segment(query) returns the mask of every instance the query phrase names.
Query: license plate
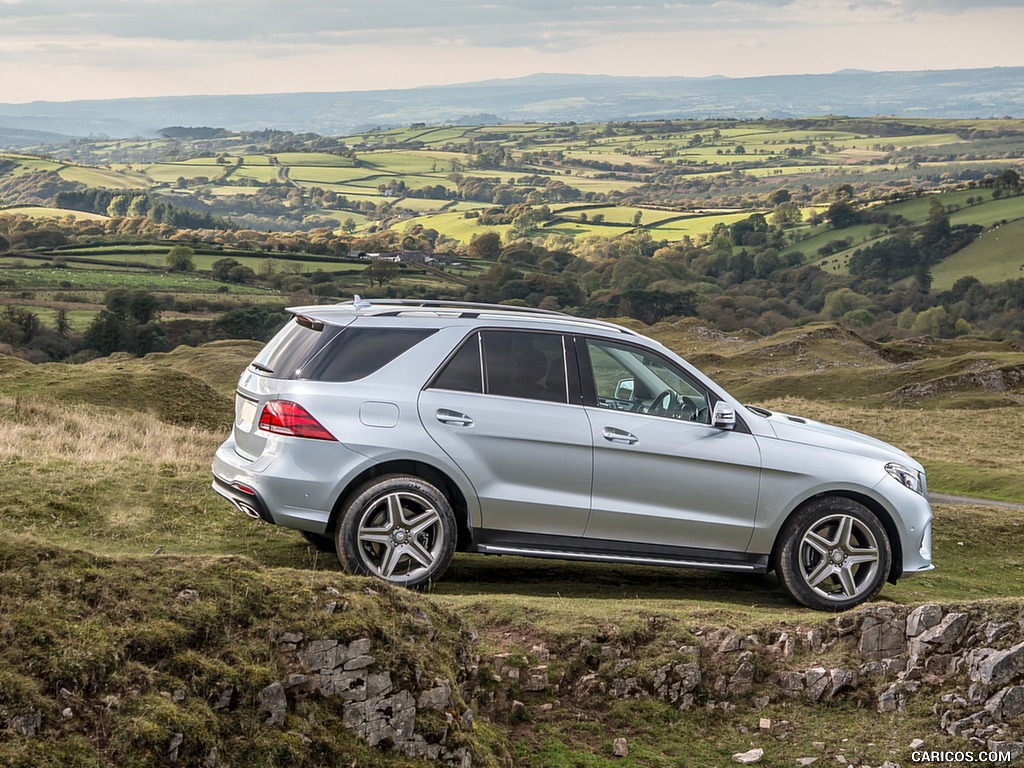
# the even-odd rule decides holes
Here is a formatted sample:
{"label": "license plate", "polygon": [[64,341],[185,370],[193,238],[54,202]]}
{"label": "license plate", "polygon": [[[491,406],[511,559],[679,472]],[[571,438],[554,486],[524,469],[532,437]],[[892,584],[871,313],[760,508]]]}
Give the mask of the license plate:
{"label": "license plate", "polygon": [[248,432],[251,428],[256,414],[257,402],[239,396],[236,408],[236,425],[240,430]]}

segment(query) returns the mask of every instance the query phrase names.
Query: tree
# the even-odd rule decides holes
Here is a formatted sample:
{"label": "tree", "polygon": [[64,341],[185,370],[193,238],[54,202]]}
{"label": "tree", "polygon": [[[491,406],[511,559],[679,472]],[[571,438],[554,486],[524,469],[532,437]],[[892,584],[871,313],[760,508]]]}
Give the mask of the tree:
{"label": "tree", "polygon": [[230,338],[249,339],[260,341],[268,341],[283,325],[291,317],[280,310],[269,310],[263,307],[251,306],[228,311],[212,322],[215,332],[223,334]]}
{"label": "tree", "polygon": [[839,200],[830,205],[825,215],[826,219],[837,229],[849,226],[857,222],[858,218],[858,214],[851,204],[845,200]]}
{"label": "tree", "polygon": [[58,308],[55,319],[56,329],[60,338],[67,338],[69,335],[71,330],[71,326],[67,316],[67,311],[63,308]]}
{"label": "tree", "polygon": [[501,237],[496,231],[488,231],[480,234],[473,238],[469,245],[469,253],[471,257],[483,260],[496,260],[500,254],[501,250]]}
{"label": "tree", "polygon": [[799,224],[802,219],[802,212],[798,204],[790,201],[779,203],[772,213],[772,222],[779,227],[785,227]]}
{"label": "tree", "polygon": [[131,290],[123,289],[112,289],[105,294],[104,301],[107,311],[124,320],[140,324],[149,323],[159,318],[160,312],[159,301],[155,295],[147,291],[139,289]]}
{"label": "tree", "polygon": [[171,272],[190,272],[194,270],[194,258],[195,252],[193,248],[183,245],[175,245],[169,250],[165,261]]}
{"label": "tree", "polygon": [[212,263],[211,274],[215,280],[226,281],[227,275],[231,268],[241,264],[234,258],[223,258]]}
{"label": "tree", "polygon": [[934,306],[920,313],[914,321],[912,327],[914,333],[922,334],[939,337],[953,337],[955,329],[955,321],[943,306]]}
{"label": "tree", "polygon": [[110,218],[123,217],[128,213],[129,199],[126,195],[118,195],[112,198],[107,208],[106,213]]}
{"label": "tree", "polygon": [[371,288],[375,282],[381,287],[390,282],[396,277],[399,271],[399,266],[393,262],[380,259],[376,259],[365,269],[363,273],[369,280]]}
{"label": "tree", "polygon": [[8,305],[0,316],[0,340],[15,344],[24,344],[32,340],[39,333],[40,325],[37,315],[23,307]]}
{"label": "tree", "polygon": [[1001,186],[1011,188],[1015,191],[1019,191],[1021,184],[1021,178],[1019,173],[1015,170],[1011,168],[1003,171],[997,178],[997,183]]}
{"label": "tree", "polygon": [[843,287],[828,293],[825,298],[823,310],[823,314],[832,319],[838,319],[849,313],[857,310],[869,308],[872,304],[870,299],[857,293],[849,288]]}

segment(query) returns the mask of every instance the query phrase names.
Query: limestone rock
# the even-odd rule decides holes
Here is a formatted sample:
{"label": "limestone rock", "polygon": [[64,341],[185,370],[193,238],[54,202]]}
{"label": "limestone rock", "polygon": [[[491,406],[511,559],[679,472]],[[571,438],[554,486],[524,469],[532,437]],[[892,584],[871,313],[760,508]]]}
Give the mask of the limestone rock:
{"label": "limestone rock", "polygon": [[629,753],[628,744],[625,738],[620,737],[615,739],[613,742],[613,754],[617,757],[623,758],[628,757]]}
{"label": "limestone rock", "polygon": [[10,722],[10,728],[16,733],[23,736],[36,736],[42,725],[42,716],[38,713],[15,716]]}
{"label": "limestone rock", "polygon": [[818,701],[824,696],[825,692],[831,688],[831,680],[828,672],[823,668],[820,667],[807,670],[805,674],[806,692],[807,697],[813,701]]}
{"label": "limestone rock", "polygon": [[965,659],[968,669],[968,675],[972,681],[989,686],[998,686],[1003,685],[1024,674],[1024,641],[1006,650],[1000,651],[994,651],[990,649],[982,649],[969,652]]}
{"label": "limestone rock", "polygon": [[859,650],[862,660],[878,660],[900,656],[906,649],[906,622],[897,619],[882,621],[869,617],[864,623],[859,642]]}
{"label": "limestone rock", "polygon": [[732,755],[732,761],[742,764],[754,764],[760,762],[764,755],[764,750],[760,748],[755,748],[745,752]]}
{"label": "limestone rock", "polygon": [[913,638],[919,636],[922,632],[935,626],[942,620],[942,610],[940,606],[935,604],[927,604],[918,607],[911,611],[907,618],[906,627],[906,633],[908,637]]}
{"label": "limestone rock", "polygon": [[444,709],[451,704],[451,684],[446,680],[438,679],[434,681],[436,687],[421,691],[417,699],[417,706],[421,709],[439,711]]}
{"label": "limestone rock", "polygon": [[922,653],[926,647],[930,646],[940,651],[947,651],[952,649],[966,630],[969,623],[969,616],[964,613],[950,613],[938,624],[920,633],[911,643],[911,653]]}
{"label": "limestone rock", "polygon": [[541,692],[547,690],[549,682],[547,665],[538,665],[527,669],[525,679],[522,685],[522,690],[530,692]]}
{"label": "limestone rock", "polygon": [[273,682],[258,694],[259,710],[268,713],[270,724],[280,727],[284,726],[287,707],[287,699],[284,687],[280,682]]}

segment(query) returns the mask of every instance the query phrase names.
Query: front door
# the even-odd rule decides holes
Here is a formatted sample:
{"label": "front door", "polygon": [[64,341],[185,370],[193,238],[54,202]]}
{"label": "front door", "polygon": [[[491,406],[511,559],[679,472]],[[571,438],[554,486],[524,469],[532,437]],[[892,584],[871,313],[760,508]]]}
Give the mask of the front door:
{"label": "front door", "polygon": [[594,451],[594,477],[592,511],[585,535],[587,539],[667,545],[715,551],[745,552],[752,533],[757,504],[760,473],[760,451],[752,434],[718,429],[710,425],[714,397],[675,362],[639,347],[597,339],[584,340],[593,386],[586,411],[590,421]]}

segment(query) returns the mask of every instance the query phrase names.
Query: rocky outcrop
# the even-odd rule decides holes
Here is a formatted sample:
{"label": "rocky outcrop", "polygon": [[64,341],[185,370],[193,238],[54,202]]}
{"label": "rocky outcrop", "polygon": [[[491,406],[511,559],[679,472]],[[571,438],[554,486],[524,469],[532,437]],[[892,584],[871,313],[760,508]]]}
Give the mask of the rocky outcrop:
{"label": "rocky outcrop", "polygon": [[[1017,642],[1024,633],[1024,622],[989,617],[983,608],[961,609],[929,604],[916,607],[875,607],[837,617],[824,627],[769,632],[765,637],[737,632],[724,628],[698,634],[703,642],[670,646],[670,658],[654,667],[606,647],[571,687],[579,699],[598,691],[614,697],[657,697],[682,709],[698,706],[730,712],[742,706],[761,711],[773,701],[799,697],[820,703],[847,696],[868,697],[880,713],[899,712],[914,697],[926,697],[936,714],[936,729],[965,740],[965,746],[996,751],[1016,757],[1024,755],[1024,642]],[[843,659],[846,663],[835,665],[796,663],[798,659]]]}
{"label": "rocky outcrop", "polygon": [[[448,739],[452,731],[472,728],[473,712],[459,703],[450,680],[442,678],[420,680],[413,686],[403,687],[395,684],[391,670],[379,669],[370,638],[357,638],[348,642],[337,639],[306,640],[301,634],[286,634],[279,638],[278,649],[290,658],[290,665],[301,670],[267,686],[258,696],[259,705],[274,726],[284,727],[291,699],[303,696],[331,697],[340,701],[343,709],[342,725],[371,746],[390,748],[409,757],[423,757],[443,765],[467,768],[473,764],[472,754],[467,747],[451,744]],[[425,731],[417,726],[423,713],[435,713],[443,718],[441,728],[436,721]]]}
{"label": "rocky outcrop", "polygon": [[[849,698],[882,714],[898,713],[913,700],[933,709],[936,732],[963,742],[964,749],[984,749],[1024,757],[1024,624],[1008,606],[945,607],[931,604],[916,607],[879,606],[844,614],[813,627],[789,627],[757,632],[698,628],[678,639],[656,627],[641,639],[622,640],[579,638],[553,650],[536,641],[526,649],[479,657],[472,644],[453,655],[456,666],[442,673],[399,664],[370,637],[311,638],[299,633],[278,633],[273,638],[284,674],[259,690],[255,704],[270,728],[301,731],[298,706],[304,698],[319,697],[340,715],[341,725],[369,746],[455,768],[475,765],[472,734],[476,718],[514,724],[530,717],[531,710],[552,711],[569,699],[584,707],[598,699],[655,698],[681,710],[760,713],[774,702],[806,701],[824,704]],[[233,682],[215,684],[205,695],[211,711],[229,713],[244,705]],[[44,736],[48,725],[38,712],[16,712],[4,723],[11,733],[30,738]],[[168,761],[175,764],[187,746],[181,733],[175,733],[165,749]],[[630,751],[622,738],[612,752],[622,758]],[[203,764],[215,768],[219,757],[213,749]],[[759,714],[761,730],[772,731],[772,721]],[[752,752],[737,756],[737,762],[756,762]],[[69,703],[61,717],[74,717]]]}

